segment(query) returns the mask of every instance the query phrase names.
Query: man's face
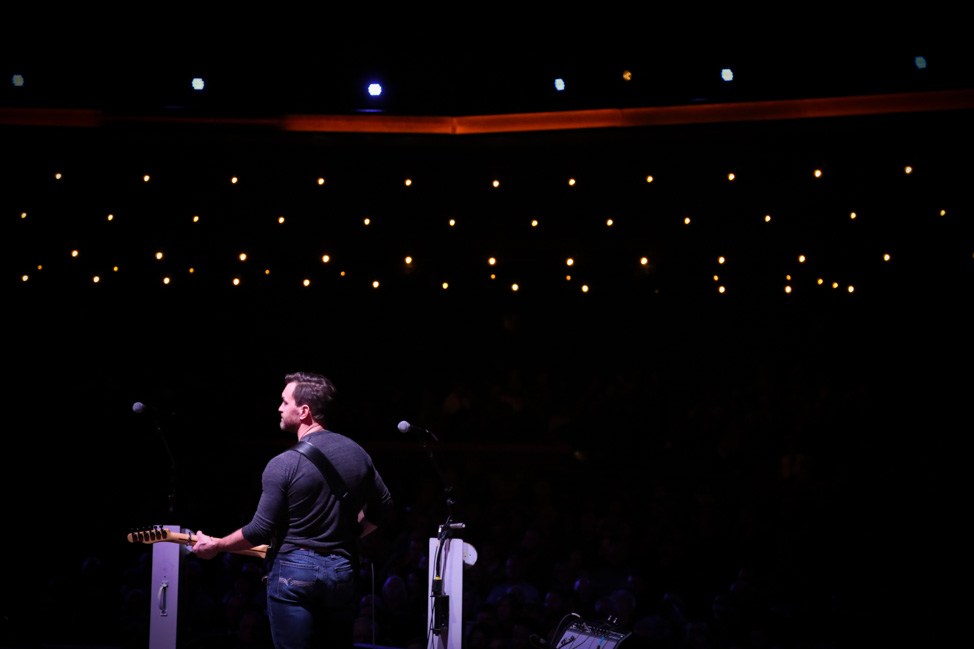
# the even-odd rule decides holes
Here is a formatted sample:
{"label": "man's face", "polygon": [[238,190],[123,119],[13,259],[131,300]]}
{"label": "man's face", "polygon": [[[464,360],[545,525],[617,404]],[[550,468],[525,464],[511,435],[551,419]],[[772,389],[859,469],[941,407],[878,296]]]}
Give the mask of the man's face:
{"label": "man's face", "polygon": [[283,431],[296,433],[301,422],[301,418],[302,408],[297,405],[294,399],[295,383],[288,383],[285,387],[282,393],[282,402],[278,409],[281,416],[280,427]]}

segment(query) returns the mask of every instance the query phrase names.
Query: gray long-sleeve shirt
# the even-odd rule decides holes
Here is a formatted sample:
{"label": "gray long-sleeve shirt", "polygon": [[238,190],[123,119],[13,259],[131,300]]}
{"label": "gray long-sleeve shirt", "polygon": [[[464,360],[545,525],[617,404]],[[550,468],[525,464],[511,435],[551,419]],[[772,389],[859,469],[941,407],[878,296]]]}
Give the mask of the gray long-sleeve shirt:
{"label": "gray long-sleeve shirt", "polygon": [[[315,464],[296,451],[287,450],[272,458],[267,464],[262,475],[262,492],[253,519],[242,528],[243,536],[253,544],[276,544],[278,552],[284,552],[297,546],[313,549],[323,553],[336,553],[351,557],[355,555],[358,538],[350,526],[341,524],[341,502]],[[370,456],[357,442],[343,435],[327,430],[307,434],[303,439],[323,452],[344,480],[350,495],[348,504],[353,517],[360,510],[364,510],[368,520],[379,526],[385,523],[393,505],[392,497]]]}

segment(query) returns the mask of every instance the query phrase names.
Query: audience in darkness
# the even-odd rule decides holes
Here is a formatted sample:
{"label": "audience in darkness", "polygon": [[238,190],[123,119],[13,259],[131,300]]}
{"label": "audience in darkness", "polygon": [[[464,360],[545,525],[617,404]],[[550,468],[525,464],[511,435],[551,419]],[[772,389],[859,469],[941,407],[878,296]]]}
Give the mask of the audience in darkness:
{"label": "audience in darkness", "polygon": [[[464,649],[542,649],[561,645],[567,628],[575,621],[605,625],[629,634],[623,642],[632,649],[839,647],[848,641],[852,613],[844,580],[850,568],[835,526],[850,520],[843,493],[858,460],[854,443],[845,455],[830,447],[855,419],[865,386],[819,383],[801,368],[790,368],[786,382],[763,372],[728,389],[700,382],[698,391],[663,406],[654,394],[660,377],[598,376],[584,388],[586,399],[555,406],[557,381],[551,376],[507,375],[480,390],[460,381],[428,415],[443,437],[464,438],[473,450],[444,453],[446,481],[464,486],[464,539],[478,550],[477,563],[464,569],[462,633]],[[356,639],[360,644],[402,648],[427,646],[429,547],[442,508],[436,486],[418,484],[397,496],[401,514],[395,524],[366,542]],[[68,573],[53,576],[40,617],[58,616],[65,625],[32,629],[53,643],[141,648],[148,644],[151,547],[132,547],[126,565],[94,553]],[[187,555],[181,569],[181,646],[269,649],[260,560],[235,554],[205,565]],[[495,443],[470,437],[470,421],[480,419],[478,430],[537,429],[549,450],[510,458],[513,438]],[[9,643],[28,634],[8,621]],[[502,455],[504,470],[495,470]]]}

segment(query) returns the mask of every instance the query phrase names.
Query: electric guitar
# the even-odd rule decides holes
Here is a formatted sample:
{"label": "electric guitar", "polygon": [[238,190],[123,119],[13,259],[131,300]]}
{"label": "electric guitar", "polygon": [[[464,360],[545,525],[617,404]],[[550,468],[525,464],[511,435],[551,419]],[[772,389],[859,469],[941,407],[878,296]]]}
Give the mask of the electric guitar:
{"label": "electric guitar", "polygon": [[[144,529],[133,531],[127,535],[128,542],[133,543],[153,544],[160,542],[172,542],[190,546],[196,542],[196,535],[177,532],[172,531],[162,526],[153,526]],[[257,557],[264,559],[270,546],[264,544],[247,549],[234,551],[232,553]]]}

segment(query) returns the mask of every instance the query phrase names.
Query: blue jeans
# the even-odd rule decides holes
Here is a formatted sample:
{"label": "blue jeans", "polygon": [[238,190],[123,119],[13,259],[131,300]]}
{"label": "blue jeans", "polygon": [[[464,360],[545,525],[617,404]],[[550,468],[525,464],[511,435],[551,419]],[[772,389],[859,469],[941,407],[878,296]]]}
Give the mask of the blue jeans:
{"label": "blue jeans", "polygon": [[268,574],[267,585],[267,608],[273,643],[276,649],[305,649],[312,647],[335,649],[347,649],[353,646],[352,628],[357,609],[354,567],[349,559],[336,555],[321,555],[309,550],[297,549],[279,555],[275,558]]}

